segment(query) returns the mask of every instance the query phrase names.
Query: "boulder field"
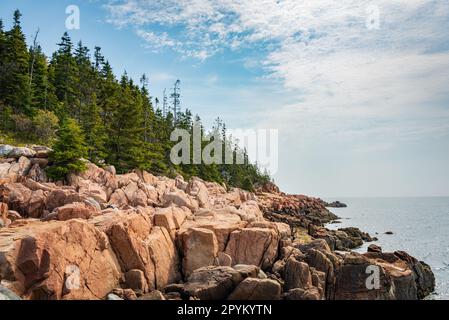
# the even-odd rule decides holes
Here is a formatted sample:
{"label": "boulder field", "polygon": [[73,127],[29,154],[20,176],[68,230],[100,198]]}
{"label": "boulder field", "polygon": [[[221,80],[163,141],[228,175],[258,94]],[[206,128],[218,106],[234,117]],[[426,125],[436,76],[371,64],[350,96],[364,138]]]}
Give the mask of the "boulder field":
{"label": "boulder field", "polygon": [[[127,174],[117,174],[112,166],[99,167],[88,162],[86,172],[69,176],[66,183],[49,181],[45,173],[50,149],[41,146],[19,147],[0,145],[0,299],[75,299],[146,300],[195,299],[264,300],[380,299],[422,299],[434,290],[435,279],[429,266],[404,252],[384,253],[380,247],[373,245],[363,254],[349,251],[374,238],[356,228],[349,228],[332,231],[325,228],[324,224],[339,218],[325,208],[322,200],[301,195],[285,195],[272,183],[262,186],[254,193],[209,182],[194,177],[188,181],[179,176],[174,179],[155,176],[145,171],[136,170]],[[376,278],[371,282],[371,269]]]}

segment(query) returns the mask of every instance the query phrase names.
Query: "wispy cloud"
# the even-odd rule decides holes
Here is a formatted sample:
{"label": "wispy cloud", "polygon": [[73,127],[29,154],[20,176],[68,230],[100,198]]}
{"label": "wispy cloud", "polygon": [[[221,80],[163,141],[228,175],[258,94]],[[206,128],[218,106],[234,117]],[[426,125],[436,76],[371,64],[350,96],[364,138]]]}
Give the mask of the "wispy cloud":
{"label": "wispy cloud", "polygon": [[[233,50],[246,48],[265,51],[264,58],[256,63],[245,61],[246,66],[261,66],[269,78],[281,80],[284,87],[296,102],[281,106],[274,112],[270,110],[260,114],[260,118],[268,118],[270,124],[283,127],[290,123],[293,132],[299,119],[310,121],[313,116],[325,114],[333,119],[353,118],[364,119],[425,118],[429,112],[447,118],[449,96],[447,86],[449,82],[449,32],[449,1],[417,0],[344,0],[340,1],[328,0],[314,1],[298,0],[113,0],[106,5],[109,15],[109,21],[119,27],[133,26],[139,36],[155,49],[170,48],[184,56],[193,57],[203,60],[226,49]],[[373,6],[379,13],[378,28],[370,28]],[[322,126],[329,126],[328,122],[322,121]],[[370,121],[367,125],[378,126]]]}

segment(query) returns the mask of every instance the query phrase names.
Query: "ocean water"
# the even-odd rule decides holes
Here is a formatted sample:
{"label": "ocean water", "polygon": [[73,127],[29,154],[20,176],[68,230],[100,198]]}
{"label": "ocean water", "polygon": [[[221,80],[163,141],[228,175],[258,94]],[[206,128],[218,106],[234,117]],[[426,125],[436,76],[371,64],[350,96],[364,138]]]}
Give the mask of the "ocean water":
{"label": "ocean water", "polygon": [[[431,197],[427,198],[342,198],[336,199],[326,198],[325,201],[332,201],[339,200],[347,204],[348,208],[330,208],[331,211],[341,217],[341,223],[327,225],[329,229],[334,229],[351,226],[357,227],[364,231],[369,232],[371,236],[376,236],[379,240],[373,243],[381,246],[384,252],[390,251],[403,250],[420,260],[424,261],[430,265],[436,277],[436,291],[428,298],[449,300],[449,197]],[[370,243],[366,243],[355,251],[364,252]],[[394,235],[385,235],[385,231],[392,231]]]}

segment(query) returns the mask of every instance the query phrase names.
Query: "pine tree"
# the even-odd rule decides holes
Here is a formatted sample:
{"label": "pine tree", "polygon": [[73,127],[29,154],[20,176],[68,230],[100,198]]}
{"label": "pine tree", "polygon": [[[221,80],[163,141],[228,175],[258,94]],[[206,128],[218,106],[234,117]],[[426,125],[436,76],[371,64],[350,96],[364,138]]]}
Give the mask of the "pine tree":
{"label": "pine tree", "polygon": [[37,110],[47,110],[48,108],[49,83],[48,78],[48,65],[46,56],[44,55],[40,46],[39,45],[30,49],[30,71],[32,68],[32,77],[30,77],[31,87],[31,106],[33,113]]}
{"label": "pine tree", "polygon": [[132,82],[125,73],[122,77],[120,84],[120,93],[118,97],[118,107],[112,112],[112,120],[108,130],[108,144],[112,151],[108,162],[114,164],[119,172],[125,172],[135,168],[148,169],[151,167],[150,160],[145,158],[146,152],[143,136],[144,135],[143,116],[142,99],[136,93],[136,88]]}
{"label": "pine tree", "polygon": [[10,126],[10,117],[12,113],[11,108],[5,105],[3,100],[4,98],[4,86],[5,84],[4,79],[4,75],[6,71],[5,66],[6,59],[5,55],[6,37],[5,33],[3,29],[3,20],[0,19],[0,130],[7,130]]}
{"label": "pine tree", "polygon": [[105,62],[105,58],[104,57],[101,53],[101,48],[97,46],[94,49],[94,66],[96,71],[99,72],[103,66]]}
{"label": "pine tree", "polygon": [[2,56],[2,68],[0,78],[0,99],[13,108],[14,113],[30,113],[30,90],[28,69],[29,63],[29,54],[25,40],[25,37],[22,31],[20,19],[22,14],[17,9],[14,13],[14,23],[11,30],[3,34]]}
{"label": "pine tree", "polygon": [[58,45],[59,47],[58,51],[53,55],[51,63],[52,67],[52,76],[50,80],[54,87],[57,99],[63,104],[58,116],[61,118],[68,116],[79,119],[79,104],[78,83],[79,81],[76,61],[72,54],[73,45],[67,32],[65,32]]}
{"label": "pine tree", "polygon": [[0,19],[0,72],[4,73],[3,72],[3,66],[5,58],[5,54],[6,36],[4,30],[3,21],[4,20]]}
{"label": "pine tree", "polygon": [[83,105],[81,110],[81,114],[80,123],[84,134],[88,152],[88,157],[92,162],[98,163],[105,158],[107,153],[105,149],[106,135],[104,127],[101,120],[100,113],[100,108],[98,107],[96,95],[94,92],[92,99],[92,103]]}
{"label": "pine tree", "polygon": [[62,121],[60,128],[57,133],[57,141],[53,147],[53,151],[50,157],[50,161],[54,164],[48,168],[47,172],[49,177],[55,180],[63,180],[71,173],[78,173],[84,171],[86,168],[86,164],[82,158],[87,158],[87,149],[82,131],[75,119],[67,118]]}
{"label": "pine tree", "polygon": [[120,88],[115,78],[111,66],[107,60],[101,71],[98,92],[98,104],[101,110],[101,116],[103,124],[106,130],[111,124],[113,120],[113,114],[115,110],[119,107],[119,94]]}

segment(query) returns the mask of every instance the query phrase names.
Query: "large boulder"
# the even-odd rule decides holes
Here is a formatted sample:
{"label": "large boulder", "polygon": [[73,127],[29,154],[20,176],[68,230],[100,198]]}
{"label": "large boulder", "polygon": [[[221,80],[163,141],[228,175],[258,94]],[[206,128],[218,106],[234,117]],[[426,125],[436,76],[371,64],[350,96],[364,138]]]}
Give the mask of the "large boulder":
{"label": "large boulder", "polygon": [[128,214],[124,212],[112,212],[98,217],[94,222],[100,229],[106,232],[110,240],[113,249],[124,272],[135,269],[142,270],[150,288],[155,288],[154,271],[154,265],[152,264],[146,241],[151,231],[152,225],[150,218],[140,214]]}
{"label": "large boulder", "polygon": [[376,251],[377,252],[369,252],[363,255],[371,261],[371,263],[382,267],[385,272],[391,279],[393,283],[392,287],[395,299],[402,300],[411,300],[422,299],[433,291],[435,287],[435,278],[429,266],[423,262],[419,261],[405,252],[401,251],[397,251],[393,253],[384,253]]}
{"label": "large boulder", "polygon": [[191,213],[189,209],[185,207],[178,207],[173,206],[165,208],[157,208],[154,217],[154,225],[166,228],[174,241],[175,238],[176,230],[180,229],[182,224],[183,224],[187,217],[191,215]]}
{"label": "large boulder", "polygon": [[135,206],[146,206],[148,201],[146,194],[141,190],[139,188],[138,182],[130,181],[127,186],[122,188],[126,196],[127,200],[127,201],[130,205]]}
{"label": "large boulder", "polygon": [[8,153],[8,157],[13,158],[27,157],[28,158],[34,157],[36,153],[35,151],[29,148],[25,147],[13,147],[13,149]]}
{"label": "large boulder", "polygon": [[232,293],[228,296],[228,300],[279,300],[281,293],[281,286],[276,280],[267,279],[247,278],[241,282]]}
{"label": "large boulder", "polygon": [[9,208],[12,210],[18,211],[22,216],[27,216],[28,212],[28,206],[33,192],[22,184],[20,183],[9,183],[0,185],[0,201],[8,204]]}
{"label": "large boulder", "polygon": [[183,228],[195,227],[208,229],[214,232],[218,242],[218,251],[224,251],[230,235],[233,231],[244,228],[247,224],[246,222],[242,221],[239,215],[239,210],[232,207],[223,207],[225,208],[211,210],[201,209],[194,214],[193,219],[185,222]]}
{"label": "large boulder", "polygon": [[48,158],[53,151],[51,148],[45,146],[35,145],[34,145],[30,147],[35,153],[34,157],[39,158]]}
{"label": "large boulder", "polygon": [[87,170],[84,171],[77,176],[70,176],[69,181],[70,179],[75,186],[76,184],[77,177],[81,177],[79,178],[90,181],[104,187],[109,197],[112,193],[112,192],[118,188],[118,182],[117,176],[113,173],[116,169],[111,169],[107,170],[100,168],[94,164],[89,162],[87,165]]}
{"label": "large boulder", "polygon": [[98,202],[100,204],[104,204],[108,202],[108,195],[105,189],[105,188],[98,184],[87,180],[80,180],[78,183],[78,192],[80,196],[80,197],[87,198],[91,198]]}
{"label": "large boulder", "polygon": [[0,163],[0,179],[6,179],[8,178],[8,174],[9,170],[11,167],[11,163],[5,162],[4,163]]}
{"label": "large boulder", "polygon": [[197,269],[203,267],[214,265],[218,252],[218,245],[216,237],[213,231],[207,229],[197,228],[191,228],[181,234],[181,246],[183,254],[183,272],[186,277],[189,277],[192,272]]}
{"label": "large boulder", "polygon": [[122,189],[116,189],[112,195],[111,196],[108,203],[109,205],[113,205],[119,208],[121,208],[127,205],[128,204],[128,200],[125,193]]}
{"label": "large boulder", "polygon": [[30,198],[26,211],[27,212],[27,216],[31,218],[39,218],[43,216],[46,210],[46,192],[40,189],[39,190],[33,191]]}
{"label": "large boulder", "polygon": [[288,300],[319,300],[321,299],[321,295],[317,288],[313,287],[306,289],[305,289],[298,288],[292,289],[283,294],[283,299]]}
{"label": "large boulder", "polygon": [[225,253],[231,256],[234,263],[239,264],[247,264],[259,266],[263,269],[266,269],[272,266],[276,259],[278,252],[279,236],[277,230],[266,228],[245,228],[245,229],[233,231],[230,235],[230,237],[226,247]]}
{"label": "large boulder", "polygon": [[164,207],[167,207],[172,205],[179,206],[183,206],[188,208],[193,212],[197,211],[199,207],[198,202],[187,195],[183,192],[183,191],[180,190],[176,191],[168,192],[164,194],[163,194],[162,198]]}
{"label": "large boulder", "polygon": [[176,291],[187,297],[193,297],[202,300],[221,300],[226,299],[227,296],[233,292],[237,285],[250,275],[258,272],[258,268],[255,266],[248,266],[239,270],[229,267],[212,267],[210,266],[197,269],[190,275],[187,282],[182,285],[169,286],[165,291]]}
{"label": "large boulder", "polygon": [[148,286],[144,273],[140,270],[136,269],[132,269],[125,273],[125,280],[126,286],[134,291],[139,294],[143,294],[147,292],[148,292]]}
{"label": "large boulder", "polygon": [[241,218],[243,221],[252,222],[264,222],[265,220],[257,202],[253,200],[249,200],[251,201],[247,201],[243,202],[239,208],[239,214]]}
{"label": "large boulder", "polygon": [[105,230],[109,238],[114,251],[117,256],[123,271],[127,272],[130,270],[141,270],[145,277],[149,289],[161,289],[169,283],[175,282],[180,279],[179,266],[179,257],[175,246],[168,232],[165,228],[157,227],[153,227],[151,219],[147,214],[141,213],[129,213],[117,211],[113,211],[94,218],[94,222],[101,230]]}
{"label": "large boulder", "polygon": [[93,216],[101,213],[94,207],[86,203],[82,202],[75,202],[56,208],[54,212],[48,218],[57,220],[64,221],[72,219],[83,219],[87,220]]}
{"label": "large boulder", "polygon": [[149,253],[154,267],[154,275],[155,283],[154,288],[161,289],[170,284],[181,280],[179,255],[178,254],[177,249],[168,232],[165,228],[158,227],[154,227],[147,241]]}
{"label": "large boulder", "polygon": [[58,188],[51,191],[48,195],[46,199],[46,209],[50,212],[59,207],[75,202],[83,202],[84,198],[77,192],[71,188]]}
{"label": "large boulder", "polygon": [[209,208],[211,204],[210,205],[209,198],[209,194],[208,190],[206,186],[202,180],[196,177],[193,177],[189,182],[186,188],[186,193],[190,195],[195,197],[195,198],[198,202],[200,207],[203,208]]}
{"label": "large boulder", "polygon": [[118,284],[120,277],[120,271],[113,252],[106,236],[89,223],[78,220],[71,220],[66,222],[57,221],[49,222],[30,221],[11,226],[6,232],[0,231],[0,278],[8,282],[17,294],[30,299],[102,299]]}
{"label": "large boulder", "polygon": [[297,261],[294,257],[290,257],[287,261],[285,266],[284,273],[285,286],[286,290],[297,288],[306,289],[312,287],[312,277],[309,265],[306,263],[301,261]]}
{"label": "large boulder", "polygon": [[[368,258],[356,253],[352,253],[345,256],[341,266],[336,273],[336,277],[334,299],[339,300],[389,300],[394,299],[394,292],[393,281],[387,274],[382,266],[376,264]],[[367,282],[371,268],[376,268],[378,279],[378,288],[367,286]]]}
{"label": "large boulder", "polygon": [[27,177],[37,182],[47,182],[48,180],[47,176],[45,172],[38,163],[35,163],[31,168],[28,173]]}
{"label": "large boulder", "polygon": [[4,144],[0,144],[0,157],[8,157],[8,156],[14,148],[13,146]]}
{"label": "large boulder", "polygon": [[1,163],[0,166],[0,178],[10,179],[9,180],[10,182],[14,182],[18,181],[19,178],[24,176],[27,175],[31,167],[31,163],[29,159],[25,157],[20,157],[17,161],[9,163]]}

